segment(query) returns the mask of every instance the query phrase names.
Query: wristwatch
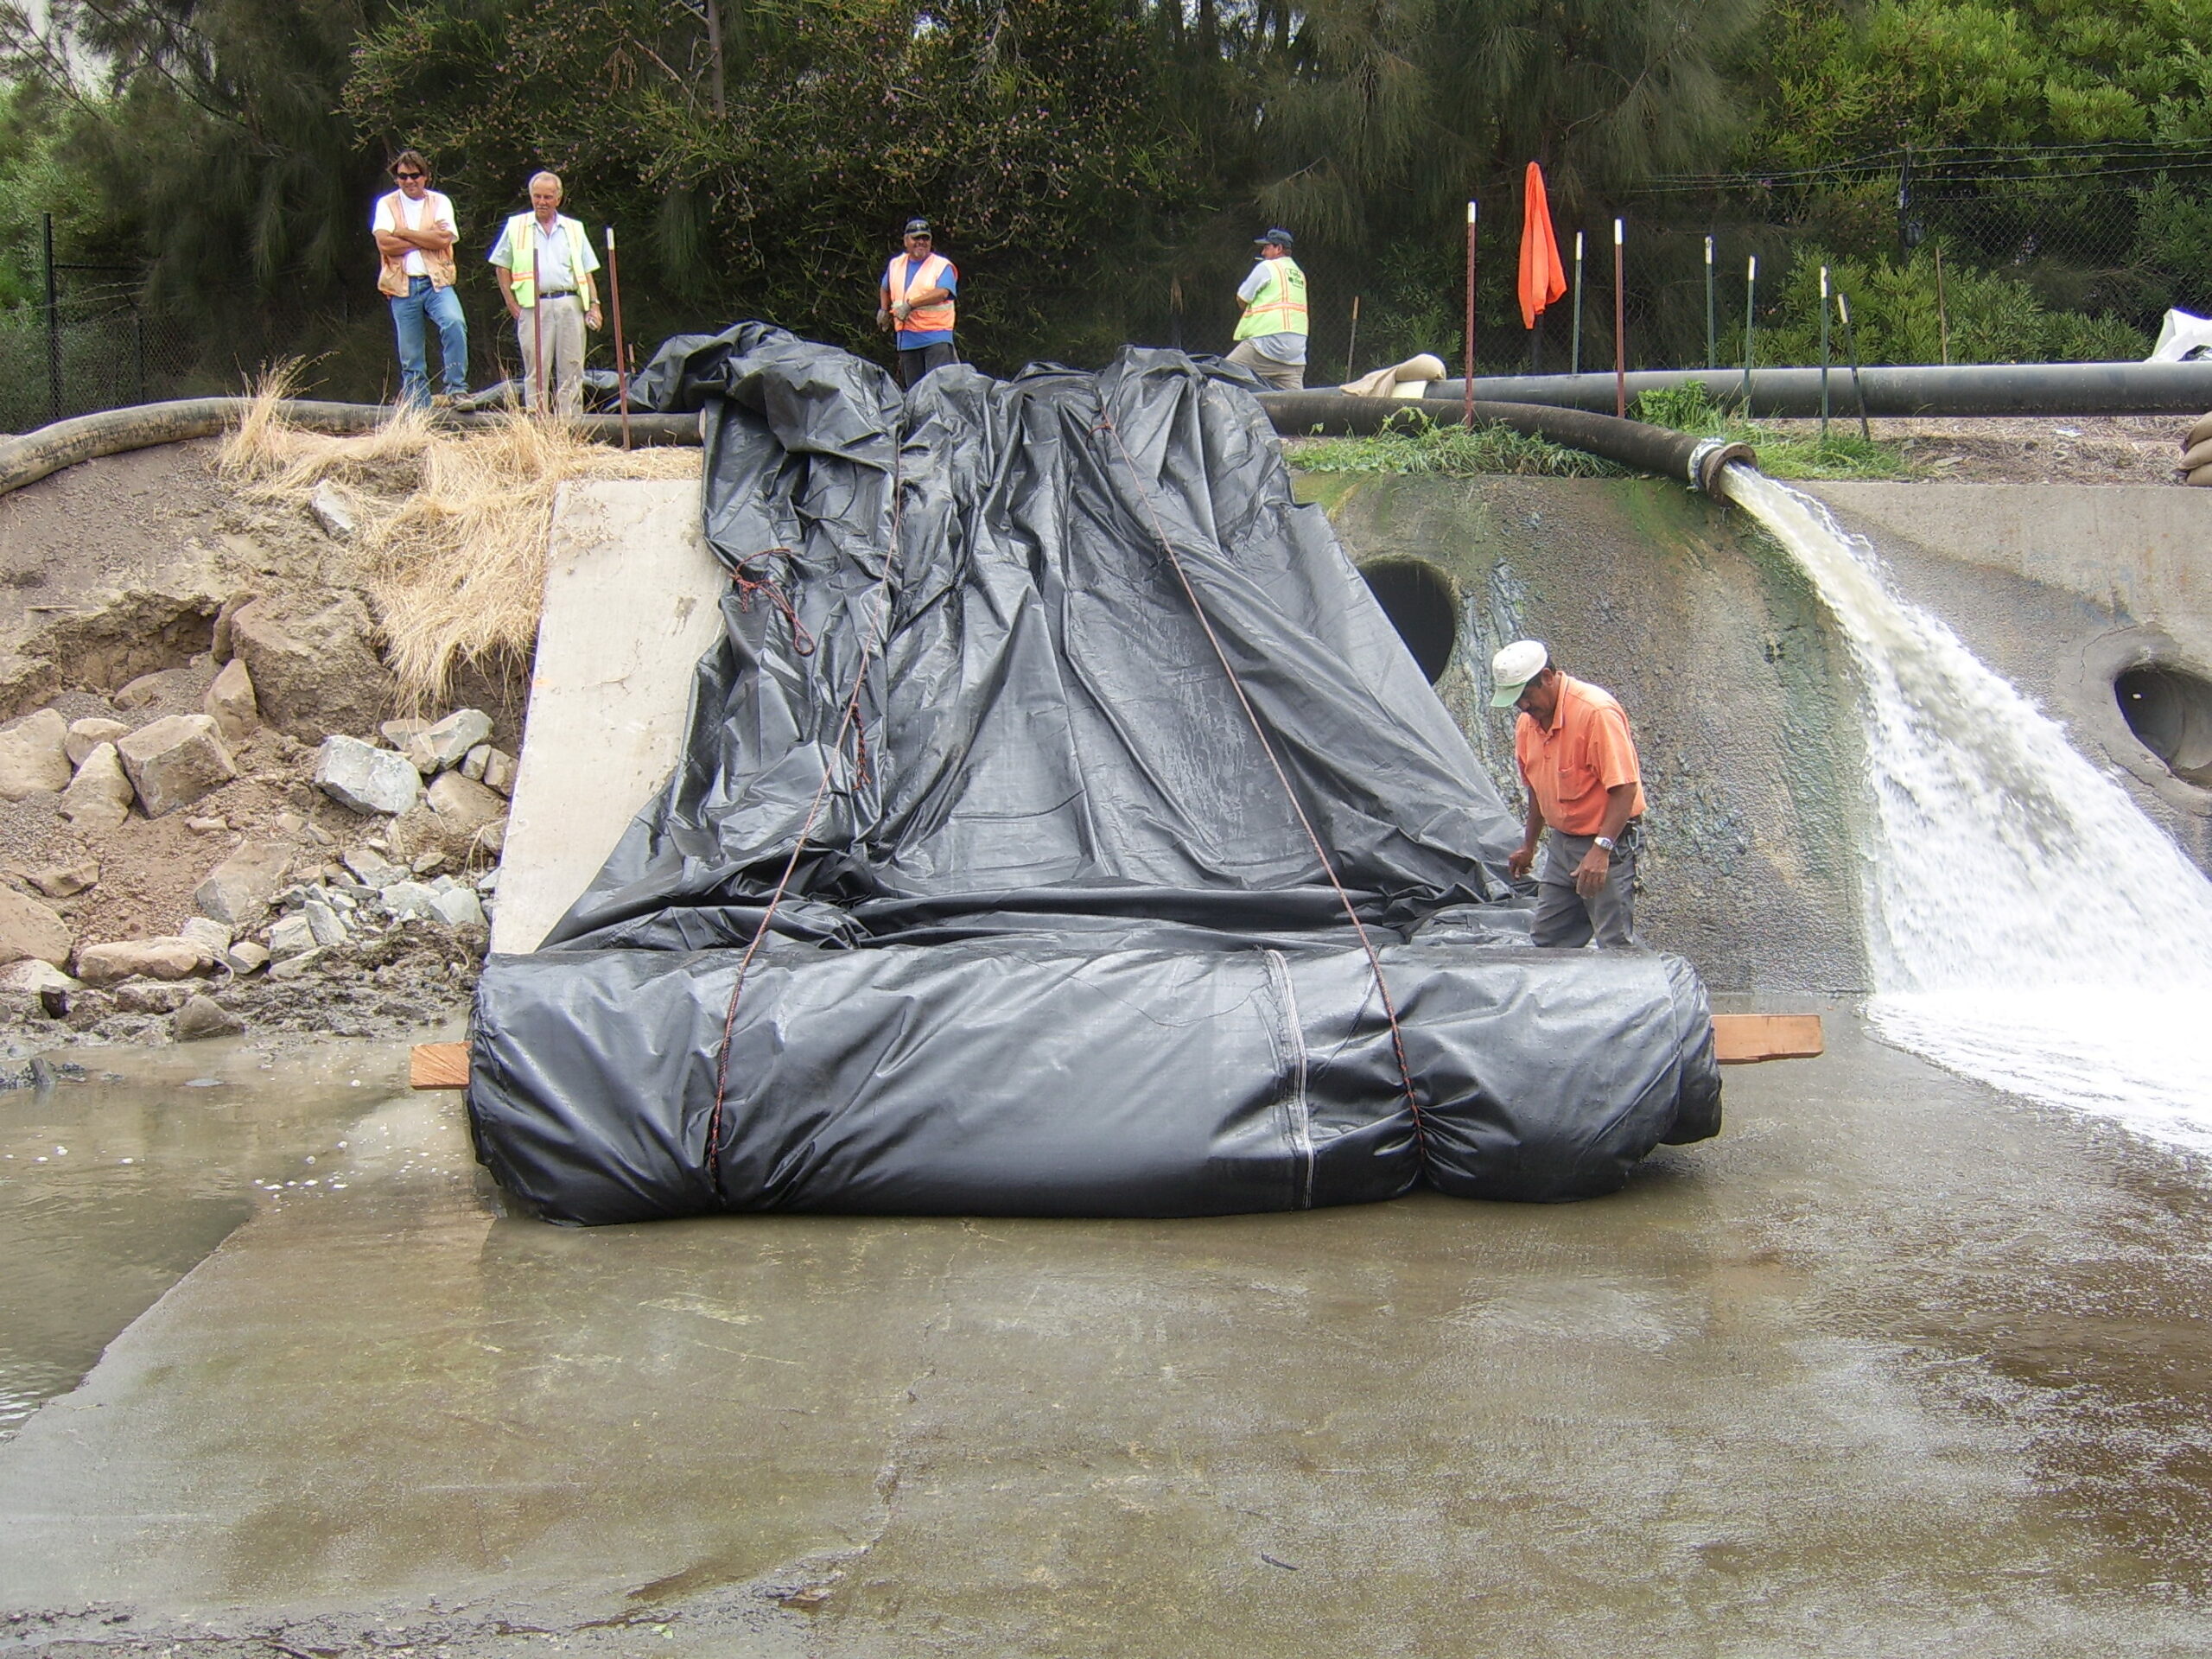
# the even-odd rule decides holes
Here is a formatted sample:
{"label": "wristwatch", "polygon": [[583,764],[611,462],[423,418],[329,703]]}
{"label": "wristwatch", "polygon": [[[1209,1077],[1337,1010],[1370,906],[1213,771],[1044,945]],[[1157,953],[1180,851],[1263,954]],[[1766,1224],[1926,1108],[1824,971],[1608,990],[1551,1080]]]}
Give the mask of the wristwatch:
{"label": "wristwatch", "polygon": [[1611,855],[1616,849],[1616,842],[1612,837],[1600,835],[1594,838],[1594,846],[1605,850]]}

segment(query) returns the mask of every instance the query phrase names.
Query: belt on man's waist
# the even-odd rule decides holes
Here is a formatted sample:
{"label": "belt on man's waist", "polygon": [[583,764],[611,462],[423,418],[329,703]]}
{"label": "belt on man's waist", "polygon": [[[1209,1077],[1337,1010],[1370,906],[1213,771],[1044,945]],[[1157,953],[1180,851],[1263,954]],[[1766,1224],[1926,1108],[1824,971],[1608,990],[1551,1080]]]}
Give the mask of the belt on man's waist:
{"label": "belt on man's waist", "polygon": [[548,300],[567,297],[575,297],[579,290],[545,290],[537,296]]}

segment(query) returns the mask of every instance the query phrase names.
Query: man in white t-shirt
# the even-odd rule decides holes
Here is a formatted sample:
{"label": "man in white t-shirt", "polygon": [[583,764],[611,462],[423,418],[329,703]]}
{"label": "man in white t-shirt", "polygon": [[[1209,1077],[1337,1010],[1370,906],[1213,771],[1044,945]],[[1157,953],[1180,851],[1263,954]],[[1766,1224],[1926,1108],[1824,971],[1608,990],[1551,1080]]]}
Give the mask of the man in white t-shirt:
{"label": "man in white t-shirt", "polygon": [[[380,257],[379,289],[391,302],[402,372],[401,403],[411,406],[447,403],[467,392],[467,324],[454,289],[457,226],[449,198],[429,188],[429,168],[420,153],[411,149],[402,151],[391,168],[398,188],[377,200],[371,224]],[[429,393],[425,316],[439,333],[443,391],[434,399]]]}

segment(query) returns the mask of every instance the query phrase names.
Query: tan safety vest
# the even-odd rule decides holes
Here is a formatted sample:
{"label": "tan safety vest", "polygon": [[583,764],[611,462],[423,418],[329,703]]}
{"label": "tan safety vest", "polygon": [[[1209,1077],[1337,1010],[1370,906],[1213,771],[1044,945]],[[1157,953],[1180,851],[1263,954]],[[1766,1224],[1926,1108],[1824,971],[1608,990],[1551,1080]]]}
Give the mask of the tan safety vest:
{"label": "tan safety vest", "polygon": [[[404,297],[410,290],[410,277],[404,268],[405,251],[397,255],[386,254],[379,249],[380,266],[378,288],[381,293],[396,297]],[[417,248],[435,289],[452,287],[456,273],[452,248],[440,253]],[[404,227],[407,222],[398,206],[404,199],[404,192],[394,191],[379,203],[379,211],[386,202],[390,204],[394,227]],[[423,203],[428,206],[427,193]]]}

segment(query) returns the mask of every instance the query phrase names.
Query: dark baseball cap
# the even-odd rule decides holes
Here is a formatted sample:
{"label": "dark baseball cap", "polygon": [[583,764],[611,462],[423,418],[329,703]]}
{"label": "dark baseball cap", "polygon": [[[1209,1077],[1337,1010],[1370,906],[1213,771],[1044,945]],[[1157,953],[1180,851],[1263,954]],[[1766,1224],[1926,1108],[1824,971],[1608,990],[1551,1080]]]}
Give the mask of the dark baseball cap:
{"label": "dark baseball cap", "polygon": [[901,235],[933,235],[931,224],[926,219],[914,218],[906,222]]}
{"label": "dark baseball cap", "polygon": [[1254,238],[1255,245],[1275,244],[1288,247],[1295,243],[1291,232],[1280,227],[1268,229],[1263,234]]}

